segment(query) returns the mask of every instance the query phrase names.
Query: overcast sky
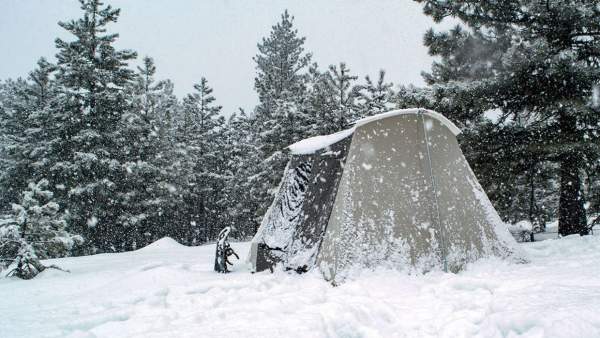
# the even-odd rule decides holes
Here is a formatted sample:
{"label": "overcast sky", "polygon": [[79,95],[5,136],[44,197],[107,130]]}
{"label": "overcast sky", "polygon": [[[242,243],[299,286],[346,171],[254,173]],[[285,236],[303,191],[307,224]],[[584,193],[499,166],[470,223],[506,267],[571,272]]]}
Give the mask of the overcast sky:
{"label": "overcast sky", "polygon": [[[181,97],[191,90],[193,83],[198,82],[201,76],[205,76],[214,89],[219,104],[224,105],[224,113],[228,114],[240,107],[251,109],[258,101],[252,87],[255,70],[252,58],[257,52],[256,44],[264,36],[268,35],[272,25],[279,19],[286,7],[295,18],[295,24],[301,35],[306,36],[306,49],[312,52],[315,60],[324,68],[330,64],[345,61],[357,76],[376,75],[380,68],[386,69],[388,80],[398,84],[424,84],[419,72],[429,69],[432,60],[422,42],[424,32],[434,23],[422,14],[421,6],[409,0],[376,0],[370,1],[348,0],[256,1],[236,0],[136,0],[107,0],[111,5],[122,9],[119,22],[108,29],[121,34],[116,47],[133,49],[141,56],[148,55],[156,59],[158,79],[169,78],[175,83],[176,94]],[[80,17],[79,3],[75,0],[0,0],[0,79],[27,75],[41,55],[52,59],[55,53],[54,40],[57,36],[68,37],[56,23],[60,20]]]}

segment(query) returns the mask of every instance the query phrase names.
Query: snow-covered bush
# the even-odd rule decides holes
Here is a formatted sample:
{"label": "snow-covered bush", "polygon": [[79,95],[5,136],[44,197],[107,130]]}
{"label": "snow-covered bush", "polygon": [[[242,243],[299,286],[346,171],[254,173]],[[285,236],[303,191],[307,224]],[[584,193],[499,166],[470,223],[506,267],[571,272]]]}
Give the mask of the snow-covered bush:
{"label": "snow-covered bush", "polygon": [[14,276],[25,279],[31,279],[46,268],[39,260],[42,259],[66,256],[74,245],[81,243],[83,239],[79,236],[73,236],[66,231],[67,223],[64,215],[60,210],[59,205],[53,201],[53,193],[48,190],[48,181],[44,179],[36,183],[30,183],[27,190],[23,192],[20,204],[13,204],[13,214],[0,225],[0,270],[3,270],[2,276]]}
{"label": "snow-covered bush", "polygon": [[32,244],[37,254],[42,259],[66,256],[75,245],[84,241],[80,236],[73,236],[66,231],[67,225],[64,213],[61,212],[58,204],[53,201],[53,193],[48,190],[48,181],[43,179],[36,183],[29,183],[29,189],[22,194],[22,199],[20,204],[14,204],[13,209],[15,220],[27,242]]}
{"label": "snow-covered bush", "polygon": [[0,276],[15,276],[24,279],[28,279],[32,278],[46,268],[40,262],[33,247],[23,237],[19,227],[12,219],[7,219],[0,227]]}
{"label": "snow-covered bush", "polygon": [[511,225],[510,223],[509,228],[510,232],[531,231],[533,230],[533,226],[531,222],[527,220],[523,220]]}
{"label": "snow-covered bush", "polygon": [[530,221],[526,220],[522,220],[514,224],[508,224],[509,231],[518,242],[523,242],[532,241],[533,225]]}

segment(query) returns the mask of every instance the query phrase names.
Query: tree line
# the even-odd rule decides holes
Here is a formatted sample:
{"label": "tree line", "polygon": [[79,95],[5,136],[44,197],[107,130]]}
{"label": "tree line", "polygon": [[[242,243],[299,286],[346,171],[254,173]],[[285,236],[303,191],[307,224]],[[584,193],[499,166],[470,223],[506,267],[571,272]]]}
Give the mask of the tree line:
{"label": "tree line", "polygon": [[[430,73],[424,73],[427,87],[395,86],[386,80],[384,72],[359,79],[344,62],[323,68],[313,61],[313,55],[304,48],[305,39],[294,26],[293,17],[286,11],[257,46],[255,87],[260,103],[249,112],[240,109],[226,118],[207,79],[201,77],[184,99],[176,98],[172,81],[155,79],[156,67],[152,58],[146,56],[135,70],[128,65],[138,57],[134,51],[114,48],[118,34],[108,32],[109,25],[118,19],[120,11],[97,0],[80,0],[82,17],[58,24],[72,35],[70,40],[56,39],[56,63],[42,57],[28,77],[0,81],[0,225],[0,267],[28,279],[44,268],[39,259],[54,257],[135,250],[167,235],[188,246],[211,242],[224,226],[233,226],[233,236],[243,240],[253,235],[271,202],[289,155],[285,147],[306,137],[336,132],[348,128],[355,119],[397,108],[424,107],[438,110],[462,127],[461,146],[475,173],[506,222],[528,219],[539,224],[559,217],[561,234],[586,233],[586,215],[600,212],[599,111],[593,93],[600,76],[598,67],[600,19],[598,8],[581,1],[566,1],[560,9],[534,1],[491,5],[470,1],[423,1],[425,13],[438,21],[450,15],[461,19],[462,25],[445,32],[429,31],[423,39],[431,54],[438,57]],[[558,9],[565,18],[555,19]]]}

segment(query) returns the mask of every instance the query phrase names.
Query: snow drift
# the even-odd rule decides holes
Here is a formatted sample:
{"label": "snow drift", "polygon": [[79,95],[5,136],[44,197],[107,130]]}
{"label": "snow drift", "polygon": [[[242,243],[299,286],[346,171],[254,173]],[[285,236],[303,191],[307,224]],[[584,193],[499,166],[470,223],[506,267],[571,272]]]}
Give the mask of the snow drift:
{"label": "snow drift", "polygon": [[[177,337],[412,337],[569,337],[594,338],[600,336],[600,236],[572,237],[520,245],[531,259],[531,264],[514,264],[495,258],[480,260],[467,266],[463,272],[456,274],[435,271],[421,275],[380,268],[373,271],[364,271],[335,288],[317,273],[298,274],[278,271],[252,274],[241,264],[235,265],[232,273],[225,275],[213,272],[214,245],[195,247],[173,246],[156,246],[151,250],[51,260],[43,263],[59,265],[72,273],[48,270],[32,280],[0,279],[0,336],[13,338],[38,337],[152,338]],[[236,251],[248,250],[250,243],[231,243]]]}

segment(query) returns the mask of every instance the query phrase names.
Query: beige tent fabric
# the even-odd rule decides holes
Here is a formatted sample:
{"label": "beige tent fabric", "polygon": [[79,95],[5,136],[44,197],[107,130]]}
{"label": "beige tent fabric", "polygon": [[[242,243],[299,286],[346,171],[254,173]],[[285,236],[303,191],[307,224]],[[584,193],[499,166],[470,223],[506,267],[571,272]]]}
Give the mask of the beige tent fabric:
{"label": "beige tent fabric", "polygon": [[457,271],[466,263],[487,255],[508,256],[513,252],[511,238],[477,181],[462,153],[456,139],[456,127],[437,117],[437,113],[423,110],[399,114],[391,114],[387,117],[364,122],[356,126],[333,208],[321,246],[317,262],[326,279],[340,281],[355,268],[388,265],[426,271],[436,267]]}

